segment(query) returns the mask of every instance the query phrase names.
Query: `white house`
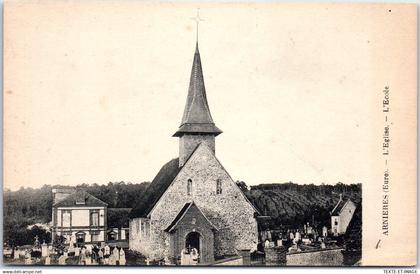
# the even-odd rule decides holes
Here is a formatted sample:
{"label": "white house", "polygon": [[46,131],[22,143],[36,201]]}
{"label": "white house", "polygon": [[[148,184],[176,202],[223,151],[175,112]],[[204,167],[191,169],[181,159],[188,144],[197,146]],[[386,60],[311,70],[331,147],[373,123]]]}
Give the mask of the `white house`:
{"label": "white house", "polygon": [[53,189],[52,224],[52,240],[57,235],[65,236],[67,245],[71,241],[78,244],[93,243],[98,243],[106,241],[107,221],[107,204],[93,196],[85,191],[72,188],[63,188],[59,189]]}

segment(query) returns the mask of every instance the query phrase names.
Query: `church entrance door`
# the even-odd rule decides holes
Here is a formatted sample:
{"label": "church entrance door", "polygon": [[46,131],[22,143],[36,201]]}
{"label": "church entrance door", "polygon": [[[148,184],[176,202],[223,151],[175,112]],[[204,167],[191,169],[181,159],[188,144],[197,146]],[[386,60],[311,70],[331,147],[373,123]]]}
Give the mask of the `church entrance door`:
{"label": "church entrance door", "polygon": [[185,244],[185,248],[189,251],[191,251],[194,247],[199,253],[200,251],[200,234],[197,232],[189,232],[191,233],[187,234]]}

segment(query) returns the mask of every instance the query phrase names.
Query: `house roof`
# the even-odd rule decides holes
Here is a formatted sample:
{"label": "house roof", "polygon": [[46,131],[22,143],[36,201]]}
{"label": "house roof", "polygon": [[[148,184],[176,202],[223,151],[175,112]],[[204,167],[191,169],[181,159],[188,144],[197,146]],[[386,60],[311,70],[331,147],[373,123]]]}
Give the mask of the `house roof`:
{"label": "house roof", "polygon": [[200,55],[197,42],[191,73],[187,99],[181,124],[177,132],[172,136],[179,137],[186,133],[198,134],[202,133],[218,135],[223,132],[218,128],[215,125],[212,118],[207,100]]}
{"label": "house roof", "polygon": [[340,199],[334,208],[331,213],[331,215],[338,215],[344,207],[349,201],[352,201],[349,199],[346,200]]}
{"label": "house roof", "polygon": [[131,209],[132,208],[108,208],[107,213],[107,224],[108,228],[124,228],[129,227],[129,216]]}
{"label": "house roof", "polygon": [[179,159],[177,158],[171,160],[162,167],[153,180],[147,188],[142,198],[138,203],[131,211],[129,215],[130,218],[134,218],[147,217],[148,213],[150,212],[172,182],[179,172],[181,168],[179,166]]}
{"label": "house roof", "polygon": [[185,214],[192,204],[193,203],[186,203],[180,211],[175,218],[168,227],[163,231],[168,232],[182,219],[182,218]]}
{"label": "house roof", "polygon": [[199,213],[200,213],[213,229],[217,230],[217,229],[204,214],[194,202],[188,202],[190,203],[186,203],[174,219],[171,223],[164,231],[166,232],[170,232],[176,227],[180,220],[181,221],[184,216],[192,207],[196,207],[197,208]]}
{"label": "house roof", "polygon": [[85,191],[80,189],[79,189],[74,193],[70,194],[69,196],[58,202],[52,205],[55,207],[68,207],[83,206],[81,207],[90,206],[95,206],[106,207],[107,203],[104,202]]}

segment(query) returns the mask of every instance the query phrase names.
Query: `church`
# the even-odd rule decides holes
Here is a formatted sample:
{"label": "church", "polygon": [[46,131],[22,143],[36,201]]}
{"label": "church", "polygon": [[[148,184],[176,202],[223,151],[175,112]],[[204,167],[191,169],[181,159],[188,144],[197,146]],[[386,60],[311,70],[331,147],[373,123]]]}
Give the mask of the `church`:
{"label": "church", "polygon": [[257,247],[258,239],[257,217],[258,211],[246,197],[217,158],[215,154],[216,149],[215,138],[222,132],[215,124],[212,118],[207,100],[200,55],[197,41],[192,67],[187,98],[181,124],[173,136],[179,138],[179,156],[166,163],[160,170],[146,190],[143,198],[133,209],[130,214],[129,235],[129,249],[140,252],[151,260],[168,260],[172,263],[179,264],[182,252],[195,248],[199,254],[199,263],[210,264],[218,259],[254,251]]}

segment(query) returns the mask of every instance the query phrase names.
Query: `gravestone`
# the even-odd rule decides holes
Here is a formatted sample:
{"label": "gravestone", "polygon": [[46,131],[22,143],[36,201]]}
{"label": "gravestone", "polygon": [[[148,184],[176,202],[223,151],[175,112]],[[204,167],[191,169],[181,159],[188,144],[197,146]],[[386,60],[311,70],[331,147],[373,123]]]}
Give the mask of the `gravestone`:
{"label": "gravestone", "polygon": [[18,249],[15,249],[14,252],[14,258],[15,260],[19,259],[19,255],[20,253]]}
{"label": "gravestone", "polygon": [[74,256],[78,257],[79,255],[80,257],[80,248],[79,247],[75,247],[74,250]]}
{"label": "gravestone", "polygon": [[45,242],[44,240],[44,242],[41,246],[41,255],[42,257],[46,257],[49,256],[48,247],[48,246]]}
{"label": "gravestone", "polygon": [[125,253],[122,247],[119,254],[120,258],[120,265],[126,265],[126,260]]}
{"label": "gravestone", "polygon": [[164,264],[167,265],[171,265],[171,262],[168,256],[165,256],[164,259]]}
{"label": "gravestone", "polygon": [[31,252],[30,251],[26,251],[25,258],[25,264],[32,264]]}
{"label": "gravestone", "polygon": [[34,237],[35,241],[33,247],[35,248],[39,248],[40,244],[39,242],[39,238],[37,235]]}
{"label": "gravestone", "polygon": [[118,265],[116,264],[119,263],[119,251],[117,247],[114,247],[114,248],[111,255],[113,258],[114,265]]}
{"label": "gravestone", "polygon": [[64,254],[60,256],[58,260],[58,264],[61,265],[66,265],[66,261],[67,257],[66,254]]}

